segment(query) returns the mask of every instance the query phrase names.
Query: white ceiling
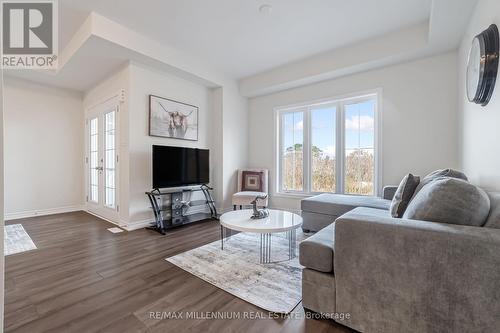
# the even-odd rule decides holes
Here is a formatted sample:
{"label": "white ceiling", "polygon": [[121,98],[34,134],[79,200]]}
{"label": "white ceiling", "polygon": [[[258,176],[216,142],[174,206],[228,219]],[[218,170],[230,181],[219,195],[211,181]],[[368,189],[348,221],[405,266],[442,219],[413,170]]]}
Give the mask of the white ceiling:
{"label": "white ceiling", "polygon": [[[140,0],[59,0],[59,10],[60,50],[64,47],[92,10],[157,41],[173,46],[189,54],[193,54],[235,78],[247,77],[315,54],[384,34],[428,20],[431,8],[431,0],[268,0]],[[274,8],[270,14],[261,14],[258,9],[263,4],[270,4]]]}

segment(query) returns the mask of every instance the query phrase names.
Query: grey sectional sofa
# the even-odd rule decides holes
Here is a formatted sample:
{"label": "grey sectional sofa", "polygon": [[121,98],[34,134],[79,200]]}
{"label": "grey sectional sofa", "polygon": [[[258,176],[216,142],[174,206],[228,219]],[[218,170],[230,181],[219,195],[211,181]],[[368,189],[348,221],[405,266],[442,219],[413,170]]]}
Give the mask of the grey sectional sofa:
{"label": "grey sectional sofa", "polygon": [[[300,263],[304,266],[302,291],[304,308],[328,316],[341,324],[363,332],[495,332],[500,330],[500,194],[488,193],[491,205],[489,217],[483,227],[476,227],[396,218],[392,217],[387,209],[395,188],[386,188],[385,199],[347,198],[335,195],[328,197],[324,195],[318,200],[309,199],[304,203],[306,228],[322,230],[300,243]],[[366,202],[370,207],[363,207]]]}
{"label": "grey sectional sofa", "polygon": [[383,198],[366,196],[333,194],[327,193],[322,194],[301,200],[301,206],[303,222],[302,228],[306,232],[315,232],[334,222],[336,219],[345,213],[357,207],[367,207],[388,210],[393,196],[397,188],[393,186],[386,186],[383,190]]}

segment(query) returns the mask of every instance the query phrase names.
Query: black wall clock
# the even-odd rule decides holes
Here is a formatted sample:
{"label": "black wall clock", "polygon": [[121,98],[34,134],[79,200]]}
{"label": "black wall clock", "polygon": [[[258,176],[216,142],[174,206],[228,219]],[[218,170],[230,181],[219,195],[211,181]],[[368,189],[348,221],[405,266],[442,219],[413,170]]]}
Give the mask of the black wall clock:
{"label": "black wall clock", "polygon": [[499,32],[496,25],[492,24],[484,31],[474,37],[470,51],[468,60],[466,80],[467,96],[469,101],[479,104],[483,106],[487,105],[492,95],[494,88],[498,70],[499,52]]}

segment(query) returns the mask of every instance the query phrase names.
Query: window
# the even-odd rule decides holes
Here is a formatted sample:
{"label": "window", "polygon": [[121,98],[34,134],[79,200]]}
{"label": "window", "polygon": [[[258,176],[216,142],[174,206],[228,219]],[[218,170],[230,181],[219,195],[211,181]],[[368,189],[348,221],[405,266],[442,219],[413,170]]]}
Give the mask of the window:
{"label": "window", "polygon": [[376,93],[352,98],[334,100],[302,106],[277,110],[278,132],[277,140],[279,148],[279,153],[277,157],[278,185],[279,192],[284,193],[311,194],[324,192],[369,195],[375,195],[378,183],[377,176],[378,171],[377,162],[377,113],[378,97]]}
{"label": "window", "polygon": [[336,167],[335,163],[336,139],[336,106],[326,106],[324,107],[317,107],[311,109],[311,173],[311,192],[336,192]]}
{"label": "window", "polygon": [[115,117],[115,111],[105,113],[105,132],[104,136],[105,140],[105,148],[104,146],[105,154],[105,205],[111,208],[115,208],[115,191],[116,193],[115,180],[116,176],[115,175],[116,171],[115,162],[116,158],[115,135],[116,126]]}
{"label": "window", "polygon": [[98,149],[98,142],[99,138],[98,131],[98,118],[94,118],[90,120],[89,134],[90,140],[90,156],[89,166],[90,170],[89,175],[90,187],[89,196],[90,201],[98,202],[99,174]]}
{"label": "window", "polygon": [[282,160],[283,189],[287,191],[303,191],[303,135],[303,112],[292,112],[283,115],[283,131]]}
{"label": "window", "polygon": [[375,191],[374,187],[375,181],[375,129],[374,125],[375,119],[375,100],[347,104],[344,106],[345,118],[345,147],[344,151],[345,169],[345,183],[344,192],[350,194],[357,194],[374,195]]}

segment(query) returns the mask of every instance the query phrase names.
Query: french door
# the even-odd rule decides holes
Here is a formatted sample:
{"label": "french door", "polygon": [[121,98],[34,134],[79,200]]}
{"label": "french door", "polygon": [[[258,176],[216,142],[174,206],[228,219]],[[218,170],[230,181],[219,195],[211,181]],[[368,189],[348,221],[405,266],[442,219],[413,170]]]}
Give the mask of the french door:
{"label": "french door", "polygon": [[87,208],[90,212],[117,223],[119,223],[118,212],[119,208],[118,203],[118,151],[117,147],[118,137],[118,126],[119,104],[107,102],[97,106],[87,111],[86,128],[86,168]]}

